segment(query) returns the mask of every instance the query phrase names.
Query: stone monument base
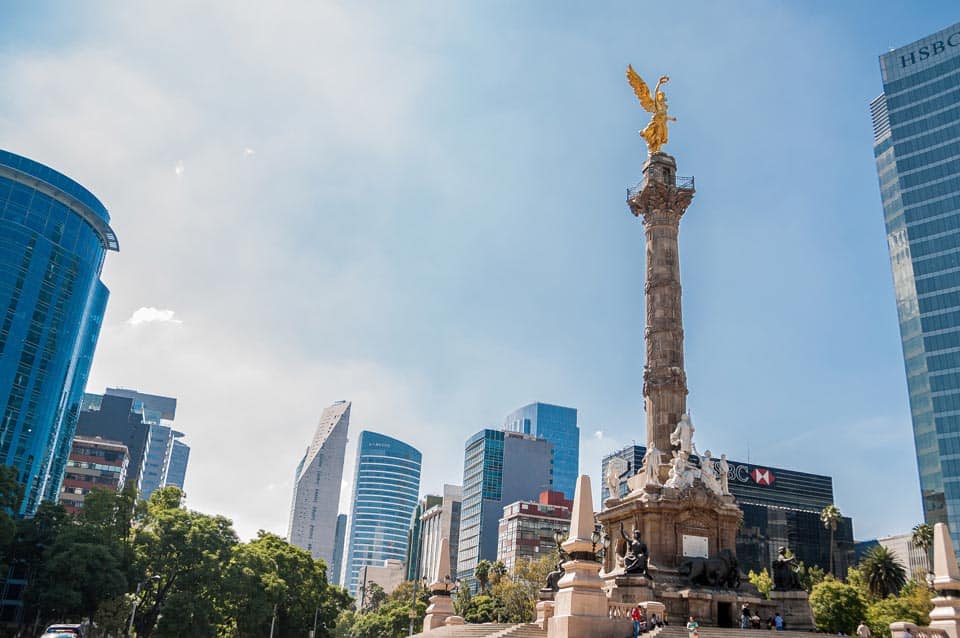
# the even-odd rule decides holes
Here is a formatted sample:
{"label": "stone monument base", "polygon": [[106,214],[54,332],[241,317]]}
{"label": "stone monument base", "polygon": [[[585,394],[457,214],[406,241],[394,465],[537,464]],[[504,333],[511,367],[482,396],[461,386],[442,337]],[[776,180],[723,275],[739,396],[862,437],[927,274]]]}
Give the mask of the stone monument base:
{"label": "stone monument base", "polygon": [[[423,628],[423,632],[425,633],[442,626],[446,624],[463,624],[463,619],[455,614],[451,596],[447,594],[435,594],[429,598],[431,605],[426,609],[427,613],[424,619]],[[452,618],[459,618],[459,623],[451,622]]]}
{"label": "stone monument base", "polygon": [[[774,613],[779,612],[784,620],[785,628],[791,630],[815,630],[815,625],[812,611],[809,601],[809,596],[807,592],[802,590],[796,591],[775,591],[770,591],[770,600],[764,602],[775,603]],[[761,613],[761,618],[766,619]]]}
{"label": "stone monument base", "polygon": [[554,595],[553,591],[549,589],[541,589],[539,599],[536,605],[536,618],[534,622],[539,628],[546,630],[549,619],[554,615],[555,604],[553,599]]}
{"label": "stone monument base", "polygon": [[632,622],[628,619],[613,619],[606,617],[563,616],[551,618],[548,624],[548,638],[623,638],[632,634]]}

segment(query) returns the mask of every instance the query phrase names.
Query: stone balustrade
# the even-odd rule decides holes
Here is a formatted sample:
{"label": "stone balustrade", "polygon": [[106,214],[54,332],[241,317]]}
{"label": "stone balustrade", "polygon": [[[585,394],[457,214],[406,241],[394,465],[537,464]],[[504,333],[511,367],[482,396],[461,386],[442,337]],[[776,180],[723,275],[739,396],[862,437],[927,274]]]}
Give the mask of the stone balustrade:
{"label": "stone balustrade", "polygon": [[620,618],[629,619],[633,606],[629,603],[625,603],[608,601],[607,605],[608,609],[608,618]]}
{"label": "stone balustrade", "polygon": [[914,638],[950,638],[949,633],[944,629],[932,627],[921,627],[909,622],[895,622],[890,624],[892,638],[902,638],[908,630]]}

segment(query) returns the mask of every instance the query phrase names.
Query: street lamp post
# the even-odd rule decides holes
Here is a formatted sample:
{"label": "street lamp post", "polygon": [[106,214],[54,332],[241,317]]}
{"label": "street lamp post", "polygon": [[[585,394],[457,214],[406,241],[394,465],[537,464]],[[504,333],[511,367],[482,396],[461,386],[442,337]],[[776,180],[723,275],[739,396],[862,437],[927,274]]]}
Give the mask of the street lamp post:
{"label": "street lamp post", "polygon": [[418,585],[422,582],[425,589],[428,585],[426,576],[423,576],[420,581],[414,579],[413,584],[411,604],[409,615],[409,636],[413,636],[414,630],[414,622],[417,615],[416,610],[416,598],[418,589]]}
{"label": "street lamp post", "polygon": [[129,623],[126,634],[127,638],[130,638],[132,633],[136,612],[139,605],[139,596],[144,584],[151,581],[159,581],[161,577],[158,575],[154,575],[148,579],[138,582],[135,592],[135,597]]}
{"label": "street lamp post", "polygon": [[[273,611],[271,621],[270,634],[270,638],[274,638],[274,630],[277,616],[277,612],[279,600],[273,605]],[[275,567],[278,580],[280,579],[279,571],[279,564],[275,558],[269,559],[272,561]]]}
{"label": "street lamp post", "polygon": [[273,612],[271,622],[270,634],[270,638],[274,638],[274,629],[276,620],[278,603],[274,603]]}

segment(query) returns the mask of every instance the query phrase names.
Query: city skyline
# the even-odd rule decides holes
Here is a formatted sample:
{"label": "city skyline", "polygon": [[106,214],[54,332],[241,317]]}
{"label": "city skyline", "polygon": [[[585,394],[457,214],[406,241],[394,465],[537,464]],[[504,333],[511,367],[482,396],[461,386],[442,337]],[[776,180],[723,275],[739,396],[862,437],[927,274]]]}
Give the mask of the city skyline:
{"label": "city skyline", "polygon": [[[643,364],[642,231],[623,203],[625,189],[638,181],[646,149],[635,133],[645,122],[621,76],[628,61],[646,75],[670,72],[671,113],[678,115],[668,148],[683,175],[697,175],[698,196],[682,222],[684,313],[691,408],[703,448],[788,468],[800,466],[834,477],[838,506],[855,521],[857,539],[897,533],[920,521],[920,498],[867,105],[882,89],[876,57],[956,22],[948,3],[926,3],[924,12],[891,4],[882,11],[824,6],[814,10],[780,6],[724,7],[690,4],[682,20],[665,6],[545,12],[543,6],[415,5],[411,8],[307,7],[254,19],[238,10],[181,16],[182,7],[14,7],[1,30],[2,77],[11,96],[0,110],[1,146],[55,167],[91,188],[111,211],[125,250],[109,259],[102,278],[112,291],[88,387],[161,388],[180,399],[178,421],[192,438],[187,505],[228,515],[246,539],[262,528],[284,535],[294,467],[324,405],[344,397],[355,403],[354,423],[406,440],[424,452],[423,492],[461,481],[458,451],[471,433],[499,425],[507,411],[535,400],[578,406],[582,472],[594,474],[602,455],[644,438],[639,379]],[[262,481],[239,503],[233,487],[254,463],[263,468]],[[279,420],[289,429],[276,437],[277,405],[263,396],[317,397],[313,403],[290,401]],[[639,35],[636,23],[666,25]]]}

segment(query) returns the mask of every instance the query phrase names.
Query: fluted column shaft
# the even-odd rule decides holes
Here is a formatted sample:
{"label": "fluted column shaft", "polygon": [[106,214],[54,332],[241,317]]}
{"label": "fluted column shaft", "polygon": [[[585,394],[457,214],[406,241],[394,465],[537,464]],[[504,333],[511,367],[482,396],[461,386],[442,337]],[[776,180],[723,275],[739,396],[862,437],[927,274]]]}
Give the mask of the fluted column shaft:
{"label": "fluted column shaft", "polygon": [[645,285],[646,319],[645,339],[646,349],[643,390],[646,412],[646,439],[648,448],[652,442],[662,451],[670,450],[670,435],[679,419],[686,411],[687,384],[684,366],[683,333],[678,238],[680,219],[691,202],[694,192],[692,187],[676,187],[676,165],[673,157],[659,152],[644,164],[644,183],[629,195],[628,202],[632,212],[643,219],[646,237],[646,281]]}

